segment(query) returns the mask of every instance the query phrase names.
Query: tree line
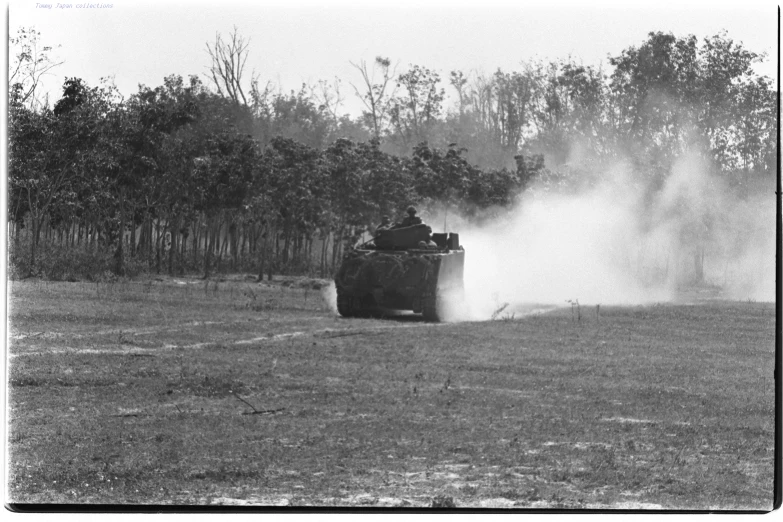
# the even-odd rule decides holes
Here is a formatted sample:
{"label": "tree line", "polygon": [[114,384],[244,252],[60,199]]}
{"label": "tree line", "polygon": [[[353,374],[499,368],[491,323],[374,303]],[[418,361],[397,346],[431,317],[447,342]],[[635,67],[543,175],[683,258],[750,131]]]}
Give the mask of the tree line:
{"label": "tree line", "polygon": [[776,97],[771,80],[753,72],[753,64],[764,59],[722,33],[702,40],[659,32],[609,58],[609,70],[567,60],[524,62],[517,71],[498,71],[489,75],[452,71],[447,79],[453,102],[449,105],[439,72],[415,64],[400,72],[388,57],[354,64],[358,80],[350,87],[365,109],[356,118],[341,112],[345,88],[339,78],[285,94],[245,73],[251,44],[235,31],[206,46],[211,66],[206,84],[197,76],[170,76],[158,87],[143,86],[125,99],[108,80],[95,87],[78,78],[66,78],[60,99],[50,106],[35,96],[40,76],[58,65],[33,29],[23,29],[11,41],[8,212],[12,264],[23,275],[37,274],[54,260],[96,255],[117,275],[149,269],[171,273],[253,270],[261,276],[282,273],[328,276],[338,264],[344,247],[377,224],[382,215],[398,216],[409,204],[453,212],[478,220],[489,219],[513,207],[520,193],[533,186],[559,190],[577,186],[617,157],[631,158],[635,173],[659,187],[680,153],[697,146],[740,195],[775,178]]}

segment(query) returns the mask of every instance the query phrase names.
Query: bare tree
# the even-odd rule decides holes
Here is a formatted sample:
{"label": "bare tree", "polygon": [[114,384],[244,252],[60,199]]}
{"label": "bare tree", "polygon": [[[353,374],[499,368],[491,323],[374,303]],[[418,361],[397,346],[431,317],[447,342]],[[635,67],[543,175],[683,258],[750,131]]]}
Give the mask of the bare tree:
{"label": "bare tree", "polygon": [[[210,56],[212,63],[209,69],[211,78],[221,96],[226,96],[236,103],[247,105],[247,100],[242,85],[242,78],[249,53],[248,47],[250,42],[238,34],[238,30],[235,25],[233,32],[229,36],[229,40],[225,41],[221,35],[217,33],[214,47],[207,43],[207,51]],[[251,83],[258,81],[256,77],[251,74]]]}
{"label": "bare tree", "polygon": [[[389,110],[391,100],[394,95],[394,90],[390,93],[386,92],[387,86],[396,73],[396,68],[390,71],[391,63],[390,59],[377,56],[375,60],[372,74],[367,67],[367,63],[363,60],[358,64],[350,62],[361,74],[364,81],[363,91],[351,84],[357,95],[362,101],[367,109],[366,113],[371,121],[375,137],[379,139],[384,122]],[[381,68],[382,79],[379,83],[375,83],[375,65]]]}
{"label": "bare tree", "polygon": [[313,89],[312,95],[318,102],[331,116],[336,123],[339,119],[338,112],[340,107],[344,101],[344,97],[340,91],[340,86],[341,80],[336,76],[332,84],[325,80],[319,80],[318,85],[318,90]]}
{"label": "bare tree", "polygon": [[64,61],[57,61],[50,54],[54,47],[41,45],[40,38],[40,32],[36,31],[34,27],[19,29],[16,38],[9,38],[9,48],[13,49],[13,63],[9,63],[9,93],[12,100],[28,106],[33,109],[42,103],[35,94],[43,76],[47,74],[54,68],[64,63]]}
{"label": "bare tree", "polygon": [[468,81],[463,72],[458,70],[456,71],[451,71],[449,83],[454,87],[458,95],[458,113],[461,119],[469,100],[466,86]]}

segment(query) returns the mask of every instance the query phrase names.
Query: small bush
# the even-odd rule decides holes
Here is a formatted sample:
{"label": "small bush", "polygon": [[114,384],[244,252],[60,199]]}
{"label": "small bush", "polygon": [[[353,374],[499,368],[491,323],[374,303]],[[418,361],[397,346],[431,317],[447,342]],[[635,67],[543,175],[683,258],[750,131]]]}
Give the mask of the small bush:
{"label": "small bush", "polygon": [[[16,280],[27,277],[39,277],[43,279],[54,281],[111,281],[116,279],[113,269],[115,265],[114,256],[114,250],[103,247],[93,250],[81,248],[64,248],[43,242],[39,246],[36,253],[35,266],[30,267],[30,248],[29,241],[22,241],[16,249],[10,242],[8,258],[9,263],[8,274],[9,279]],[[134,277],[147,271],[146,263],[141,259],[131,258],[125,251],[124,266],[124,275],[128,277]]]}
{"label": "small bush", "polygon": [[92,280],[92,275],[102,273],[110,268],[111,255],[100,250],[90,251],[79,249],[63,249],[42,243],[36,253],[35,265],[31,267],[29,256],[29,245],[21,245],[18,250],[12,249],[9,253],[9,277],[13,278],[34,277],[57,281],[73,281],[81,279],[87,279]]}

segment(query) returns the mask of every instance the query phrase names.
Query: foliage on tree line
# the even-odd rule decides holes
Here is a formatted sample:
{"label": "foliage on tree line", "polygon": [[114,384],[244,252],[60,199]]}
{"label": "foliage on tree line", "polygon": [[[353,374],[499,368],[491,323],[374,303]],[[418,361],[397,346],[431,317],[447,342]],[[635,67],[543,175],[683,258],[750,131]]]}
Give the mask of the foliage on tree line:
{"label": "foliage on tree line", "polygon": [[152,268],[173,273],[200,268],[208,276],[217,263],[230,263],[231,268],[257,267],[260,276],[266,271],[303,271],[330,272],[338,261],[343,243],[374,227],[382,214],[399,214],[409,204],[444,202],[469,211],[510,203],[515,189],[522,188],[515,172],[504,169],[484,173],[469,164],[456,146],[443,151],[419,143],[412,157],[402,158],[383,152],[377,139],[359,143],[342,137],[321,150],[278,135],[265,148],[236,124],[236,104],[207,90],[197,78],[168,77],[163,86],[153,89],[145,87],[125,102],[109,87],[91,88],[78,78],[66,79],[62,97],[51,110],[32,111],[19,102],[12,105],[11,172],[9,218],[14,226],[16,242],[26,236],[29,248],[26,265],[33,270],[42,230],[65,248],[115,248],[115,272],[122,275],[127,259],[144,258]]}
{"label": "foliage on tree line", "polygon": [[168,76],[158,88],[143,87],[125,100],[108,81],[92,88],[79,78],[65,79],[62,96],[51,109],[35,97],[38,78],[56,64],[33,30],[25,30],[15,40],[9,119],[9,211],[14,257],[35,273],[41,237],[63,248],[113,252],[112,271],[122,275],[132,263],[175,274],[193,270],[252,269],[259,273],[290,272],[331,273],[346,243],[377,224],[381,215],[398,215],[409,203],[440,208],[478,219],[511,207],[517,195],[534,183],[575,184],[581,175],[621,155],[632,160],[637,174],[662,182],[681,153],[696,146],[739,192],[775,173],[775,95],[771,81],[752,72],[752,64],[764,59],[722,33],[701,41],[660,32],[608,59],[612,72],[566,60],[526,63],[517,71],[481,75],[452,71],[448,82],[456,94],[456,105],[448,108],[438,72],[414,64],[399,74],[389,58],[377,57],[370,70],[365,62],[354,64],[365,85],[352,85],[366,109],[356,120],[340,113],[339,81],[286,94],[260,85],[253,74],[248,91],[241,86],[242,70],[228,70],[246,64],[249,42],[235,34],[208,47],[216,93],[195,77]]}

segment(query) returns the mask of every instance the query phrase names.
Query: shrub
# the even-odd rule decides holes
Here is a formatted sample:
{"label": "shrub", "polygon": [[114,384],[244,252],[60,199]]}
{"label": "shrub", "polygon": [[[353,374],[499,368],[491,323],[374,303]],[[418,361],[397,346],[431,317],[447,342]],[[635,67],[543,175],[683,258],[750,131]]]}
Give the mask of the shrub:
{"label": "shrub", "polygon": [[[37,250],[35,266],[31,267],[29,256],[30,248],[29,241],[21,241],[17,248],[9,241],[8,270],[8,276],[11,280],[31,276],[53,281],[102,280],[107,272],[111,273],[113,265],[113,250],[102,248],[92,250],[80,248],[64,248],[41,241]],[[144,270],[144,264],[126,257],[125,264],[127,276],[135,275]]]}

